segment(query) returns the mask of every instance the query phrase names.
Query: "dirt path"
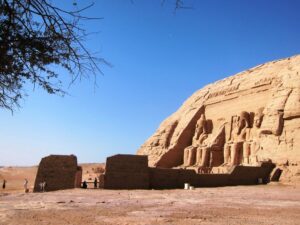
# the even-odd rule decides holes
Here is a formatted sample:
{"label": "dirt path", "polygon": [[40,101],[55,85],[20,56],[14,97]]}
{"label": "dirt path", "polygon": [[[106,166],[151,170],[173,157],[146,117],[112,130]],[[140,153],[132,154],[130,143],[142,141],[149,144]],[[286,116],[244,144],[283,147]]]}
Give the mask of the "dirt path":
{"label": "dirt path", "polygon": [[49,224],[47,225],[62,224],[84,224],[88,225],[99,224],[195,224],[211,225],[213,224],[230,225],[234,225],[238,224],[245,225],[272,225],[300,225],[300,190],[299,186],[288,186],[277,184],[270,185],[226,187],[218,188],[201,188],[194,190],[164,190],[160,191],[156,190],[134,190],[128,191],[124,190],[120,191],[106,190],[82,190],[78,189],[44,193],[0,193],[0,224],[21,225],[31,224],[38,225]]}

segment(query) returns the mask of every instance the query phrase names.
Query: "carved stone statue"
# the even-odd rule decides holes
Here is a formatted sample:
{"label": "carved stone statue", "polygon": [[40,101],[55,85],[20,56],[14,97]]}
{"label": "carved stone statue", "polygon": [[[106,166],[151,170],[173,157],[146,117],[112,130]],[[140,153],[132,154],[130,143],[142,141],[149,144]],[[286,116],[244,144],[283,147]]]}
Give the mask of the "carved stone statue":
{"label": "carved stone statue", "polygon": [[191,166],[195,164],[196,162],[196,153],[197,149],[203,142],[208,136],[207,131],[205,115],[203,113],[200,118],[197,122],[196,124],[195,133],[192,140],[192,145],[185,148],[184,151],[184,166]]}
{"label": "carved stone statue", "polygon": [[253,126],[250,130],[249,136],[249,140],[247,137],[247,141],[244,143],[243,154],[243,162],[244,164],[255,163],[257,162],[256,155],[256,154],[260,147],[260,140],[261,130],[260,128],[262,123],[263,117],[263,108],[259,108],[256,112],[254,117]]}
{"label": "carved stone statue", "polygon": [[223,124],[218,130],[218,132],[210,138],[207,138],[202,144],[202,145],[197,148],[197,160],[196,165],[197,165],[201,167],[209,167],[218,166],[222,164],[224,159],[223,158],[223,151],[222,153],[224,143],[225,141],[225,127]]}
{"label": "carved stone statue", "polygon": [[267,120],[265,126],[261,129],[261,133],[269,135],[272,134],[276,136],[280,136],[282,132],[284,126],[284,122],[283,115],[284,115],[283,110],[277,110],[277,111],[270,113],[271,112],[267,112],[267,116],[266,114]]}
{"label": "carved stone statue", "polygon": [[231,165],[238,165],[242,162],[242,158],[243,148],[245,144],[246,139],[249,134],[249,123],[250,117],[248,112],[242,111],[239,117],[233,117],[232,122],[232,127],[230,139],[224,146],[224,164]]}

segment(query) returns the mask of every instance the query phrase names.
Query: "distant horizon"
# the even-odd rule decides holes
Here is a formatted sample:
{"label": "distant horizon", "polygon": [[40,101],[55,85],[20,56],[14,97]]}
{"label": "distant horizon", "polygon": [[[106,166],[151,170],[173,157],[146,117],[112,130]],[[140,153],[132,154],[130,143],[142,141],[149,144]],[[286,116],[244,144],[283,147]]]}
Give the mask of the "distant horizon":
{"label": "distant horizon", "polygon": [[[4,109],[0,109],[0,156],[0,166],[34,166],[39,164],[41,158],[51,154],[76,155],[80,164],[94,162],[105,163],[106,157],[117,154],[135,154],[138,149],[155,131],[164,120],[177,110],[193,93],[209,84],[265,63],[299,55],[300,25],[300,1],[292,0],[241,1],[237,0],[223,1],[198,1],[188,0],[187,4],[193,5],[193,10],[179,10],[174,13],[174,5],[168,3],[162,7],[159,1],[140,1],[132,3],[125,1],[106,1],[100,0],[85,13],[92,17],[105,17],[100,21],[88,21],[82,25],[89,32],[100,32],[89,37],[85,43],[88,49],[92,50],[111,63],[113,67],[102,67],[104,75],[100,75],[97,80],[99,88],[95,88],[92,80],[84,80],[76,82],[68,88],[69,76],[64,71],[56,69],[62,76],[69,94],[64,97],[50,95],[37,87],[34,91],[31,85],[26,86],[28,95],[13,115]],[[86,1],[78,0],[78,8],[86,5]],[[66,2],[55,1],[61,7],[67,7]]]}
{"label": "distant horizon", "polygon": [[[13,168],[17,168],[28,167],[38,167],[39,165],[39,163],[35,165],[25,165],[21,166],[17,165],[8,165],[6,166],[0,165],[0,168],[11,168],[9,167]],[[107,162],[78,162],[78,164],[79,166],[85,164],[104,164]]]}

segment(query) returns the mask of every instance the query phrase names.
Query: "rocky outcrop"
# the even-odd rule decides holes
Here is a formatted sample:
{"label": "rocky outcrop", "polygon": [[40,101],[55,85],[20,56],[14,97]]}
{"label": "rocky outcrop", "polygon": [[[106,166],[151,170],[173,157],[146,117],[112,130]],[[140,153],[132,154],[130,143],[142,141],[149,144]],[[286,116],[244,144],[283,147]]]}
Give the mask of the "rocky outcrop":
{"label": "rocky outcrop", "polygon": [[172,115],[163,122],[154,134],[140,148],[136,154],[143,155],[148,155],[150,166],[167,168],[195,166],[202,167],[213,167],[225,165],[255,165],[262,161],[271,160],[278,165],[300,165],[300,55],[263,64],[206,86],[195,93]]}

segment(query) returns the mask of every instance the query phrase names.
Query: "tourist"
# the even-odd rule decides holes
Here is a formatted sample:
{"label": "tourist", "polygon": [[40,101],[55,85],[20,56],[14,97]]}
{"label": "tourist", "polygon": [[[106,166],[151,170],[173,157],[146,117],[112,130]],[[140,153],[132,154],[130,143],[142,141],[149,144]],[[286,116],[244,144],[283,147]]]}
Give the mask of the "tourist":
{"label": "tourist", "polygon": [[40,192],[45,192],[46,182],[47,181],[44,181],[39,183],[40,188]]}
{"label": "tourist", "polygon": [[82,184],[82,188],[86,189],[87,187],[87,182],[85,180]]}
{"label": "tourist", "polygon": [[43,182],[40,182],[39,185],[40,188],[40,192],[43,192]]}
{"label": "tourist", "polygon": [[6,180],[4,178],[2,188],[5,189],[6,187]]}
{"label": "tourist", "polygon": [[45,180],[42,184],[42,192],[46,192],[45,191],[47,184]]}
{"label": "tourist", "polygon": [[94,183],[94,187],[96,190],[97,186],[97,178],[95,176]]}
{"label": "tourist", "polygon": [[24,187],[25,193],[28,193],[29,192],[28,187],[28,181],[25,177],[24,182]]}

